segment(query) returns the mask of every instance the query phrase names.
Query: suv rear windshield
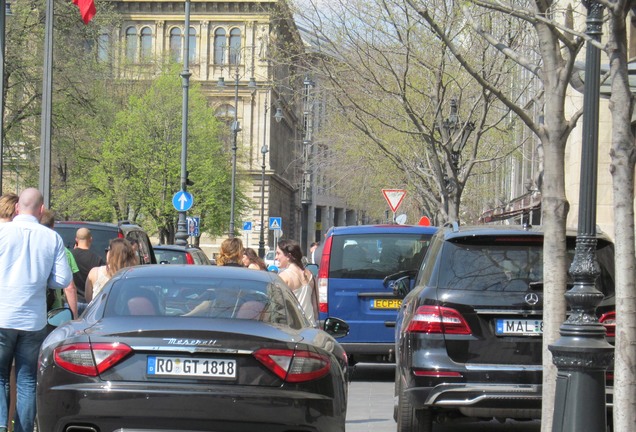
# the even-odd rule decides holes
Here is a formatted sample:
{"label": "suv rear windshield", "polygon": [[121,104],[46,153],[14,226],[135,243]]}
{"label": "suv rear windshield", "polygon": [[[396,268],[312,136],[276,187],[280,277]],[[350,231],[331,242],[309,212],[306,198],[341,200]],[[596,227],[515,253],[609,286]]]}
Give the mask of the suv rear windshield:
{"label": "suv rear windshield", "polygon": [[374,233],[370,234],[335,235],[333,239],[329,267],[329,278],[336,278],[374,279],[405,270],[418,270],[430,242],[430,234],[382,234]]}
{"label": "suv rear windshield", "polygon": [[[475,239],[446,242],[442,253],[438,284],[439,288],[451,288],[455,290],[490,291],[526,291],[530,284],[542,289],[543,275],[543,242],[541,237],[530,237],[524,238],[480,237]],[[599,239],[597,250],[597,258],[602,272],[596,282],[597,288],[607,296],[614,293],[614,284],[613,245]],[[568,260],[571,264],[575,250],[575,239],[568,239]]]}

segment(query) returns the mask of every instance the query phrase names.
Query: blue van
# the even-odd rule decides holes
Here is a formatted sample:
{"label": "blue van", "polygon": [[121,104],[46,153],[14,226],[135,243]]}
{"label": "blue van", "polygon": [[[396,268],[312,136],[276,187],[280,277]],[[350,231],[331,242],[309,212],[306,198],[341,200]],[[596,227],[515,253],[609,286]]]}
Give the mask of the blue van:
{"label": "blue van", "polygon": [[397,312],[401,305],[401,299],[396,297],[392,291],[384,287],[383,281],[386,276],[404,271],[418,272],[430,240],[438,229],[434,227],[403,225],[359,225],[355,226],[332,227],[327,233],[318,270],[318,284],[321,320],[331,316],[343,319],[350,325],[349,335],[339,340],[349,356],[350,365],[359,362],[394,362],[395,335],[394,330]]}

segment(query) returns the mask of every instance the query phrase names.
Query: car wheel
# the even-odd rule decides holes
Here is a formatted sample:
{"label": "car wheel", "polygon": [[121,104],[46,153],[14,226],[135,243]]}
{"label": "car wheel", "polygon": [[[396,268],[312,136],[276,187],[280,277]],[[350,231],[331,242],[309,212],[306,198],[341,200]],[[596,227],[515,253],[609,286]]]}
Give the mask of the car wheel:
{"label": "car wheel", "polygon": [[404,393],[403,389],[401,389],[398,402],[397,423],[397,432],[433,432],[432,421],[432,412],[429,408],[421,409],[415,409],[409,401]]}

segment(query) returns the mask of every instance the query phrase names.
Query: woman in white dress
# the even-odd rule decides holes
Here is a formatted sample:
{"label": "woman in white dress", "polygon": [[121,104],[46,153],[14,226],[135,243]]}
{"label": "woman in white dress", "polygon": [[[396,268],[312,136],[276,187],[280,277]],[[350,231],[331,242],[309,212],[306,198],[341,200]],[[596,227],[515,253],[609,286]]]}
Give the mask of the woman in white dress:
{"label": "woman in white dress", "polygon": [[276,258],[279,262],[280,271],[279,275],[283,280],[293,291],[302,306],[306,316],[312,324],[316,325],[319,318],[319,304],[315,281],[311,272],[302,264],[302,252],[299,244],[295,241],[282,239],[278,243],[276,253]]}
{"label": "woman in white dress", "polygon": [[85,296],[88,303],[100,292],[103,287],[117,271],[123,268],[138,265],[139,261],[131,244],[128,240],[120,238],[110,240],[109,246],[106,250],[106,265],[92,268],[87,277],[85,288]]}

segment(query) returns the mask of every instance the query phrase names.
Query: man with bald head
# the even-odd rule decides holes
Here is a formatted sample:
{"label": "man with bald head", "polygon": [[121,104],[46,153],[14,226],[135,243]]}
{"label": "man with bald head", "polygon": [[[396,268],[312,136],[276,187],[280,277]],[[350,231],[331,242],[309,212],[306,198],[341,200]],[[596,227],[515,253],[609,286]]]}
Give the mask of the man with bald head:
{"label": "man with bald head", "polygon": [[74,273],[73,277],[75,285],[77,289],[78,313],[81,314],[86,306],[85,289],[87,276],[92,268],[105,265],[104,260],[97,254],[90,250],[93,240],[91,231],[87,228],[80,228],[76,231],[75,242],[75,248],[71,251],[79,268],[79,272]]}
{"label": "man with bald head", "polygon": [[[14,359],[17,381],[17,396],[14,432],[33,432],[36,411],[36,382],[37,364],[39,348],[47,333],[46,288],[63,289],[70,284],[72,277],[65,251],[63,240],[56,232],[40,224],[39,220],[44,209],[42,194],[35,188],[24,189],[19,197],[13,221],[0,224],[0,389],[5,389],[9,382],[9,373]],[[6,431],[8,426],[8,403],[6,391],[0,391],[0,431]]]}

